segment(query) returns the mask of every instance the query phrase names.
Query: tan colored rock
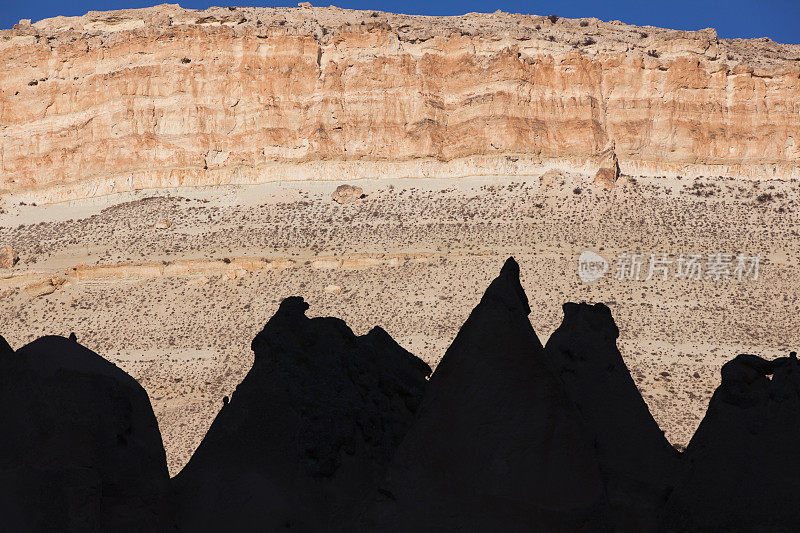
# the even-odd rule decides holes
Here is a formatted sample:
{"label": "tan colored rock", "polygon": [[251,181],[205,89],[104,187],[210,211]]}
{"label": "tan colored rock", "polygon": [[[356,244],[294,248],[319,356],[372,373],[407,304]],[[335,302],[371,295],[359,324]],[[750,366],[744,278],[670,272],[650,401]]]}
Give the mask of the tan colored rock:
{"label": "tan colored rock", "polygon": [[19,259],[18,255],[10,245],[5,245],[0,248],[0,268],[8,269],[13,267],[17,263]]}
{"label": "tan colored rock", "polygon": [[553,185],[555,180],[563,177],[563,175],[560,171],[554,170],[549,170],[543,174],[540,178],[542,185],[549,186]]}
{"label": "tan colored rock", "polygon": [[223,275],[223,279],[228,280],[234,280],[242,277],[246,275],[247,271],[243,269],[237,268],[239,269],[232,269],[228,271]]}
{"label": "tan colored rock", "polygon": [[171,226],[171,222],[167,219],[161,219],[154,224],[155,229],[167,229]]}
{"label": "tan colored rock", "polygon": [[329,285],[324,288],[324,292],[328,294],[340,294],[342,289],[343,288],[339,285],[331,284],[333,285]]}
{"label": "tan colored rock", "polygon": [[24,287],[23,289],[30,297],[38,297],[51,294],[62,287],[67,281],[64,277],[58,276],[53,276],[43,280],[32,283]]}
{"label": "tan colored rock", "polygon": [[135,264],[133,263],[121,263],[109,265],[91,265],[81,264],[73,266],[66,270],[65,275],[78,281],[122,280],[127,279],[138,279],[155,278],[164,274],[165,267],[162,263],[152,262]]}
{"label": "tan colored rock", "polygon": [[285,269],[292,268],[295,264],[294,260],[280,258],[267,261],[267,268],[274,271],[281,271]]}
{"label": "tan colored rock", "polygon": [[342,259],[325,258],[321,258],[311,262],[311,266],[313,269],[324,270],[331,270],[340,269],[342,265]]}
{"label": "tan colored rock", "polygon": [[598,170],[595,175],[593,185],[608,189],[614,188],[620,175],[620,170],[618,160],[613,147],[611,147],[604,152],[601,156]]}
{"label": "tan colored rock", "polygon": [[347,204],[355,202],[363,196],[363,190],[359,187],[345,184],[337,187],[331,196],[334,201],[340,204]]}
{"label": "tan colored rock", "polygon": [[[157,7],[54,18],[0,32],[0,153],[0,192],[15,194],[26,201],[51,202],[146,188],[258,183],[277,180],[490,175],[539,175],[554,167],[593,175],[599,155],[613,138],[621,170],[628,175],[710,175],[800,179],[800,52],[800,47],[761,40],[719,39],[714,30],[679,31],[614,24],[592,19],[587,27],[567,18],[550,25],[545,17],[504,13],[472,14],[456,17],[425,17],[319,7],[186,10],[174,4]],[[589,30],[595,43],[584,46]]]}

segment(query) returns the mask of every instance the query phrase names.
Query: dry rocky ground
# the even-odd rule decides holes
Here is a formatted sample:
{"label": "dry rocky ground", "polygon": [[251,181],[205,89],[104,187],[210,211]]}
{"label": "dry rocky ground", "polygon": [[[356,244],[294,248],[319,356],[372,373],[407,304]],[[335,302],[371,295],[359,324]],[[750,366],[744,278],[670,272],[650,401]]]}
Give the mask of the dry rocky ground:
{"label": "dry rocky ground", "polygon": [[[250,342],[284,297],[301,294],[311,304],[309,315],[342,317],[359,335],[380,324],[404,347],[435,365],[507,256],[514,255],[521,265],[523,283],[531,301],[533,326],[544,342],[561,321],[561,304],[567,301],[602,301],[610,306],[621,331],[618,344],[652,412],[672,443],[684,447],[701,419],[725,361],[744,351],[774,358],[800,345],[798,194],[795,183],[723,179],[624,179],[611,191],[593,189],[584,176],[550,173],[540,177],[359,181],[366,197],[342,206],[329,197],[338,183],[302,183],[142,192],[66,204],[31,206],[5,200],[0,218],[0,244],[11,244],[21,261],[0,275],[0,332],[16,348],[43,334],[76,334],[80,342],[115,362],[145,386],[155,407],[173,475],[186,463],[220,406],[251,366]],[[673,276],[636,281],[615,279],[616,256],[627,252],[680,254],[739,253],[764,256],[757,280],[684,280]],[[601,279],[586,285],[577,276],[577,257],[588,248],[611,260],[611,270]],[[77,265],[116,265],[108,276],[78,277],[69,270]],[[244,258],[281,260],[279,268],[243,268]],[[54,279],[52,292],[26,289],[28,285]],[[150,270],[130,266],[139,263],[164,266]],[[174,271],[165,267],[174,264],[190,265]]]}

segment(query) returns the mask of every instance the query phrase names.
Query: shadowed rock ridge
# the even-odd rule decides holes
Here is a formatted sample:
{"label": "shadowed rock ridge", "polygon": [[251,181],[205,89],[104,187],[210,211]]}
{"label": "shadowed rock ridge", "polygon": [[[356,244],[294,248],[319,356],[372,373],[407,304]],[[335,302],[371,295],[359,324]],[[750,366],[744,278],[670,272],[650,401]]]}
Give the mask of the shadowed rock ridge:
{"label": "shadowed rock ridge", "polygon": [[270,531],[288,529],[306,531],[349,530],[356,510],[367,495],[373,493],[385,467],[408,428],[419,405],[431,368],[396,344],[380,327],[359,338],[338,318],[309,318],[304,315],[308,305],[299,296],[283,300],[278,311],[251,343],[256,358],[253,367],[216,418],[195,454],[175,480],[180,506],[180,527],[187,531],[232,529]]}
{"label": "shadowed rock ridge", "polygon": [[60,337],[47,335],[14,352],[4,340],[0,341],[0,401],[4,407],[0,413],[0,519],[5,531],[167,531],[171,524],[169,501],[169,478],[161,435],[146,392],[136,381],[114,365],[76,342]]}
{"label": "shadowed rock ridge", "polygon": [[576,410],[563,391],[563,387],[548,369],[542,347],[528,319],[530,307],[519,280],[519,266],[511,257],[470,315],[433,374],[416,421],[400,447],[373,507],[365,515],[363,526],[367,531],[529,531],[604,530],[607,507],[596,456]]}
{"label": "shadowed rock ridge", "polygon": [[619,332],[608,307],[602,304],[567,303],[563,305],[564,317],[562,324],[551,336],[546,346],[545,355],[552,371],[562,382],[567,395],[578,408],[584,425],[594,443],[617,529],[636,531],[657,530],[659,513],[672,489],[680,466],[680,455],[667,441],[640,394],[616,345]]}
{"label": "shadowed rock ridge", "polygon": [[676,488],[667,506],[666,526],[669,531],[796,531],[800,520],[800,457],[798,450],[800,443],[800,365],[794,352],[790,356],[768,361],[754,355],[740,355],[722,367],[722,383],[712,397],[706,414],[684,453],[688,471]]}

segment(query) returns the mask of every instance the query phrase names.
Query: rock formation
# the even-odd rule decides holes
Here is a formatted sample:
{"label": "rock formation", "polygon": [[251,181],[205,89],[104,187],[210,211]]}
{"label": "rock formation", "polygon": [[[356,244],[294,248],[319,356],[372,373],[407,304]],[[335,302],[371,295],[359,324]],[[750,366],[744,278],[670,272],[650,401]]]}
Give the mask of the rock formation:
{"label": "rock formation", "polygon": [[43,337],[14,352],[3,339],[0,343],[0,400],[3,406],[0,422],[0,511],[4,530],[12,531],[167,531],[172,527],[169,494],[169,477],[159,429],[146,392],[135,380],[109,362],[74,341],[61,337]]}
{"label": "rock formation", "polygon": [[585,427],[594,443],[613,513],[616,529],[628,531],[658,531],[659,514],[673,488],[680,469],[679,454],[668,442],[650,413],[634,382],[616,345],[619,332],[608,306],[568,303],[563,306],[564,316],[562,324],[551,336],[546,346],[545,355],[552,371],[563,383],[568,397],[577,406]]}
{"label": "rock formation", "polygon": [[420,402],[431,368],[396,344],[387,333],[378,327],[358,338],[339,318],[306,318],[307,304],[299,296],[283,300],[279,309],[253,341],[255,363],[230,400],[222,408],[193,457],[174,480],[180,505],[179,526],[186,531],[223,530],[256,530],[275,531],[287,529],[306,531],[348,530],[362,501],[374,491],[385,467],[409,427]]}
{"label": "rock formation", "polygon": [[417,419],[398,451],[375,506],[365,514],[364,527],[366,531],[602,531],[607,518],[605,493],[592,441],[584,429],[581,416],[564,393],[562,384],[550,373],[542,346],[528,320],[529,304],[519,280],[519,267],[513,259],[509,259],[466,321],[432,377]]}
{"label": "rock formation", "polygon": [[619,162],[613,148],[609,148],[600,155],[600,159],[599,168],[595,175],[593,183],[597,186],[609,189],[614,187],[620,174]]}
{"label": "rock formation", "polygon": [[800,178],[800,47],[763,40],[719,39],[714,29],[686,32],[586,19],[574,20],[497,12],[456,17],[427,17],[328,8],[215,8],[199,11],[164,5],[146,9],[88,13],[82,17],[57,17],[0,31],[0,124],[0,190],[28,201],[51,202],[144,188],[262,182],[275,180],[488,175],[538,175],[555,166],[592,175],[600,168],[603,149],[613,142],[622,172],[632,175],[713,175],[776,178]]}
{"label": "rock formation", "polygon": [[58,276],[45,276],[45,278],[23,286],[25,293],[34,298],[51,294],[65,285],[67,281],[64,277]]}
{"label": "rock formation", "polygon": [[740,355],[723,366],[721,383],[711,399],[707,413],[685,451],[688,472],[675,489],[667,508],[666,530],[679,531],[792,531],[800,522],[800,457],[797,452],[800,441],[800,364],[793,352],[791,356],[768,361],[753,355]]}
{"label": "rock formation", "polygon": [[345,204],[352,203],[359,199],[363,196],[363,190],[359,187],[345,184],[337,187],[331,196],[334,201],[340,204]]}
{"label": "rock formation", "polygon": [[0,247],[0,268],[4,268],[6,269],[11,268],[18,262],[19,258],[17,254],[11,246],[7,245]]}

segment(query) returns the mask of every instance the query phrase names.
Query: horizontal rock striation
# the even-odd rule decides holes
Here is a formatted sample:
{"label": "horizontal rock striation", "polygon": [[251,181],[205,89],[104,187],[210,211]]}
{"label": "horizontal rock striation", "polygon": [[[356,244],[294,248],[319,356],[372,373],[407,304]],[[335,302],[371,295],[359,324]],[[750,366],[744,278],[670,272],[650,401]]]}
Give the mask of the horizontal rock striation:
{"label": "horizontal rock striation", "polygon": [[594,175],[613,147],[621,172],[633,175],[720,175],[759,178],[800,178],[800,45],[782,45],[768,40],[721,40],[712,29],[684,32],[588,19],[574,20],[502,13],[437,18],[329,8],[213,8],[201,12],[164,5],[148,9],[90,13],[82,17],[59,17],[0,31],[0,191],[31,201],[54,202],[144,188],[258,183],[272,180],[536,174],[556,166]]}

